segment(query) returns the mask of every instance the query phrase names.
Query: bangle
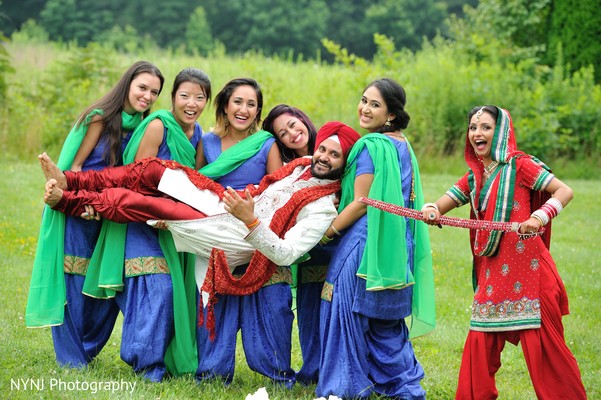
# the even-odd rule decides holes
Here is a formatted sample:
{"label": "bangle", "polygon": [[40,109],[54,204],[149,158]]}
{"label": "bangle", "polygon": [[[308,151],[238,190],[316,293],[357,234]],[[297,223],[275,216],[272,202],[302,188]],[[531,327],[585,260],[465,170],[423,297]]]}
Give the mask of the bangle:
{"label": "bangle", "polygon": [[334,239],[329,237],[325,234],[324,234],[321,239],[320,238],[319,244],[323,246],[329,243]]}
{"label": "bangle", "polygon": [[330,226],[330,227],[334,233],[338,236],[341,236],[341,234],[333,225],[332,223]]}
{"label": "bangle", "polygon": [[537,219],[541,222],[541,226],[545,226],[550,220],[550,219],[546,212],[541,209],[539,209],[534,211],[531,215],[532,218],[536,218]]}
{"label": "bangle", "polygon": [[250,230],[251,230],[257,226],[258,224],[259,226],[260,220],[257,218],[255,218],[255,220],[249,224],[246,224],[246,227]]}
{"label": "bangle", "polygon": [[548,215],[550,219],[554,218],[556,216],[562,211],[563,207],[562,203],[558,200],[557,199],[552,197],[552,198],[548,199],[541,207],[540,209]]}
{"label": "bangle", "polygon": [[434,203],[426,203],[422,206],[421,211],[423,211],[427,208],[430,207],[435,208],[438,212],[439,210],[438,206]]}
{"label": "bangle", "polygon": [[530,216],[537,219],[541,222],[541,226],[544,226],[549,223],[549,221],[558,215],[562,211],[563,207],[562,203],[557,199],[552,197],[548,200],[538,209],[534,211]]}
{"label": "bangle", "polygon": [[537,220],[538,221],[539,221],[541,227],[545,225],[545,224],[542,218],[534,213],[532,215],[531,213],[531,218],[533,218]]}

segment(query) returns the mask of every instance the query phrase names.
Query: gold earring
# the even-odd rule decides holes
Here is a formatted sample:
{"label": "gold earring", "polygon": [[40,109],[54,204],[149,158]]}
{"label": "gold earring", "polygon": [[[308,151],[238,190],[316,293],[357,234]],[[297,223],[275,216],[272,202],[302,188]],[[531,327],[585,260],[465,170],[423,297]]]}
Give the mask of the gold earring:
{"label": "gold earring", "polygon": [[388,119],[387,119],[384,125],[387,127],[390,127],[391,125],[391,121]]}

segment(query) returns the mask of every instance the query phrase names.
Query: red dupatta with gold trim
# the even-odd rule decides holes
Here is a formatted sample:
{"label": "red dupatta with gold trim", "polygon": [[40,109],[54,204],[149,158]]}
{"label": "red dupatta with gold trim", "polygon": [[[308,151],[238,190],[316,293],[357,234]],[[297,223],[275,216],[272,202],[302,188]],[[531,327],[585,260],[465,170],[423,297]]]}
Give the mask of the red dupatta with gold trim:
{"label": "red dupatta with gold trim", "polygon": [[[470,188],[471,218],[478,219],[479,213],[484,213],[484,219],[492,221],[509,222],[513,206],[516,169],[516,160],[520,157],[529,157],[542,167],[550,171],[546,165],[536,158],[518,150],[512,120],[508,111],[497,107],[498,113],[495,129],[492,141],[491,160],[499,162],[499,166],[487,181],[483,182],[484,167],[481,159],[475,154],[469,139],[469,129],[466,135],[466,142],[464,157],[469,168],[468,183]],[[470,232],[470,239],[474,254],[480,256],[494,256],[497,251],[503,232],[499,231],[476,230]],[[539,208],[549,197],[548,192],[533,191],[531,204],[532,210]],[[543,238],[545,245],[549,248],[550,242],[551,226],[547,224]]]}

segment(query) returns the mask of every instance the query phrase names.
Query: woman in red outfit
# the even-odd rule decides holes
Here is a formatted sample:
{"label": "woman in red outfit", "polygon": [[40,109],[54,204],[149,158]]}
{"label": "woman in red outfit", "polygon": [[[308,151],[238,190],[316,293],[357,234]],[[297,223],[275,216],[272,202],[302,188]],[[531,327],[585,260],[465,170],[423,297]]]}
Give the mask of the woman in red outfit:
{"label": "woman in red outfit", "polygon": [[463,353],[456,399],[497,399],[498,393],[495,384],[495,375],[501,364],[501,353],[507,340],[515,346],[520,341],[537,398],[542,399],[587,399],[577,362],[565,342],[562,319],[569,311],[566,291],[549,251],[550,222],[573,198],[572,189],[554,176],[542,162],[531,156],[517,150],[511,117],[507,111],[494,106],[475,107],[468,115],[469,123],[464,154],[469,170],[451,189],[434,204],[428,202],[422,210],[428,224],[438,224],[439,217],[452,209],[470,203],[472,219],[521,223],[520,230],[521,235],[496,231],[472,230],[470,235],[474,264],[475,287],[470,328]]}

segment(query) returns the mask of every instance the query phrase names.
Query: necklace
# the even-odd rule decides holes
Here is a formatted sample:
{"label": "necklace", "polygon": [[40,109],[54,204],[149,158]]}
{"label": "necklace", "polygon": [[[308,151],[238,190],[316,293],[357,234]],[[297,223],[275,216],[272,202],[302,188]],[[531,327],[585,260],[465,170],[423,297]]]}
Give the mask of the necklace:
{"label": "necklace", "polygon": [[397,133],[393,132],[388,132],[384,135],[403,141],[401,140],[407,140],[402,132]]}
{"label": "necklace", "polygon": [[484,171],[488,174],[490,175],[495,169],[499,164],[497,161],[492,161],[488,166],[484,166]]}
{"label": "necklace", "polygon": [[239,138],[235,136],[232,134],[227,134],[223,137],[225,137],[229,136],[231,141],[234,143],[238,143],[247,138],[249,135],[247,132],[243,137]]}

